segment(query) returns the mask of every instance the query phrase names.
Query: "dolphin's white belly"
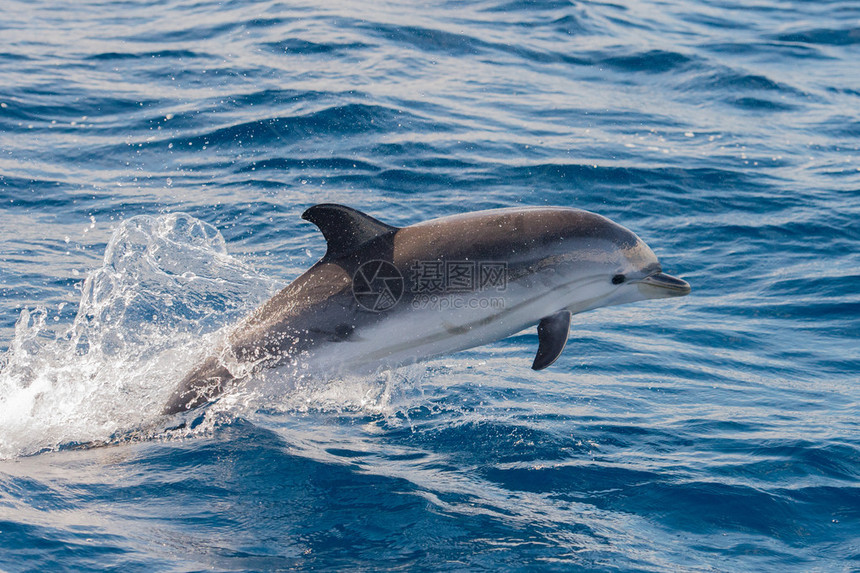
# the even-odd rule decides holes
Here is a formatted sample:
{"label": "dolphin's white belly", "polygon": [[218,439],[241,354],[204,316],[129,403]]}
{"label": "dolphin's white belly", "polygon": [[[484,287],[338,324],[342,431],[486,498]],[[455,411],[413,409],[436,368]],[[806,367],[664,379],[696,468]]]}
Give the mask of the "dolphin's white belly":
{"label": "dolphin's white belly", "polygon": [[587,290],[570,283],[540,297],[532,286],[510,285],[503,295],[497,297],[490,293],[472,293],[439,297],[438,305],[425,308],[395,308],[376,325],[359,330],[346,340],[337,342],[326,342],[311,350],[306,359],[311,370],[332,374],[339,372],[365,372],[412,363],[436,356],[447,354],[490,343],[510,336],[575,303],[575,291],[588,295]]}

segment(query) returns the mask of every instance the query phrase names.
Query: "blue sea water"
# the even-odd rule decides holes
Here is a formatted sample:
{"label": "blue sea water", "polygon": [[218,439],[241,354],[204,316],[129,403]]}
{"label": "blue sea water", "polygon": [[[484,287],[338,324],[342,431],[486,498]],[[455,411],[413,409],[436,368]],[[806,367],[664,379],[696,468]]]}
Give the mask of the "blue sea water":
{"label": "blue sea water", "polygon": [[[3,0],[0,17],[0,571],[176,570],[849,571],[860,569],[860,15],[857,2],[757,0],[400,2]],[[634,230],[655,250],[667,271],[692,283],[691,296],[604,309],[575,316],[567,350],[555,365],[537,374],[529,368],[538,342],[533,329],[499,342],[396,371],[297,386],[271,384],[256,401],[225,397],[183,429],[161,422],[159,407],[177,381],[228,327],[316,261],[326,249],[320,233],[298,215],[320,201],[347,204],[397,226],[481,208],[558,204],[599,212]]]}

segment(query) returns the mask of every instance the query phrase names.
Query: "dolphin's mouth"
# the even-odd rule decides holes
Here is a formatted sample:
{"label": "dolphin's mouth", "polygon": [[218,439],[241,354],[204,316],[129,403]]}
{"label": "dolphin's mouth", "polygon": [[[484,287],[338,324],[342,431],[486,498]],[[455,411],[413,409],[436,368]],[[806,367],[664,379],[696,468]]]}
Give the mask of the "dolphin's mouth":
{"label": "dolphin's mouth", "polygon": [[662,272],[659,272],[641,279],[638,283],[639,290],[649,298],[664,298],[684,296],[691,292],[691,286],[685,281]]}

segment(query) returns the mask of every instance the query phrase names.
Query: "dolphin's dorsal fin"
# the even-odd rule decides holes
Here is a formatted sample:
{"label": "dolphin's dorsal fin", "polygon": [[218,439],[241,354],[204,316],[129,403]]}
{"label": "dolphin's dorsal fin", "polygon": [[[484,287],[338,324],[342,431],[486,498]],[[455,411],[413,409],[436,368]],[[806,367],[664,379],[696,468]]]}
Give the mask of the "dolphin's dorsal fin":
{"label": "dolphin's dorsal fin", "polygon": [[551,365],[561,354],[568,339],[571,317],[571,313],[565,309],[555,314],[542,318],[538,325],[539,347],[532,366],[533,370],[541,370]]}
{"label": "dolphin's dorsal fin", "polygon": [[308,209],[302,214],[302,218],[315,224],[323,234],[327,242],[328,248],[324,258],[328,259],[335,258],[348,254],[364,244],[380,236],[397,231],[397,227],[391,226],[352,208],[336,204],[318,204]]}

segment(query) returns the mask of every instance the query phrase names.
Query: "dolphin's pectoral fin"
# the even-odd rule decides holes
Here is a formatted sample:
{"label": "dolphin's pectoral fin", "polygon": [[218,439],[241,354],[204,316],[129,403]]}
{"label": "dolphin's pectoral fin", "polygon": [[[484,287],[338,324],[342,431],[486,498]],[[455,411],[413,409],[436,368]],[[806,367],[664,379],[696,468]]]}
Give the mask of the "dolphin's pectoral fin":
{"label": "dolphin's pectoral fin", "polygon": [[564,310],[544,318],[538,324],[539,347],[532,366],[533,370],[541,370],[551,365],[561,354],[567,342],[571,318],[571,312]]}
{"label": "dolphin's pectoral fin", "polygon": [[302,214],[302,218],[311,222],[318,226],[326,239],[328,247],[325,258],[329,259],[348,254],[364,244],[380,236],[397,231],[397,227],[391,226],[352,208],[335,204],[318,204],[308,209]]}

